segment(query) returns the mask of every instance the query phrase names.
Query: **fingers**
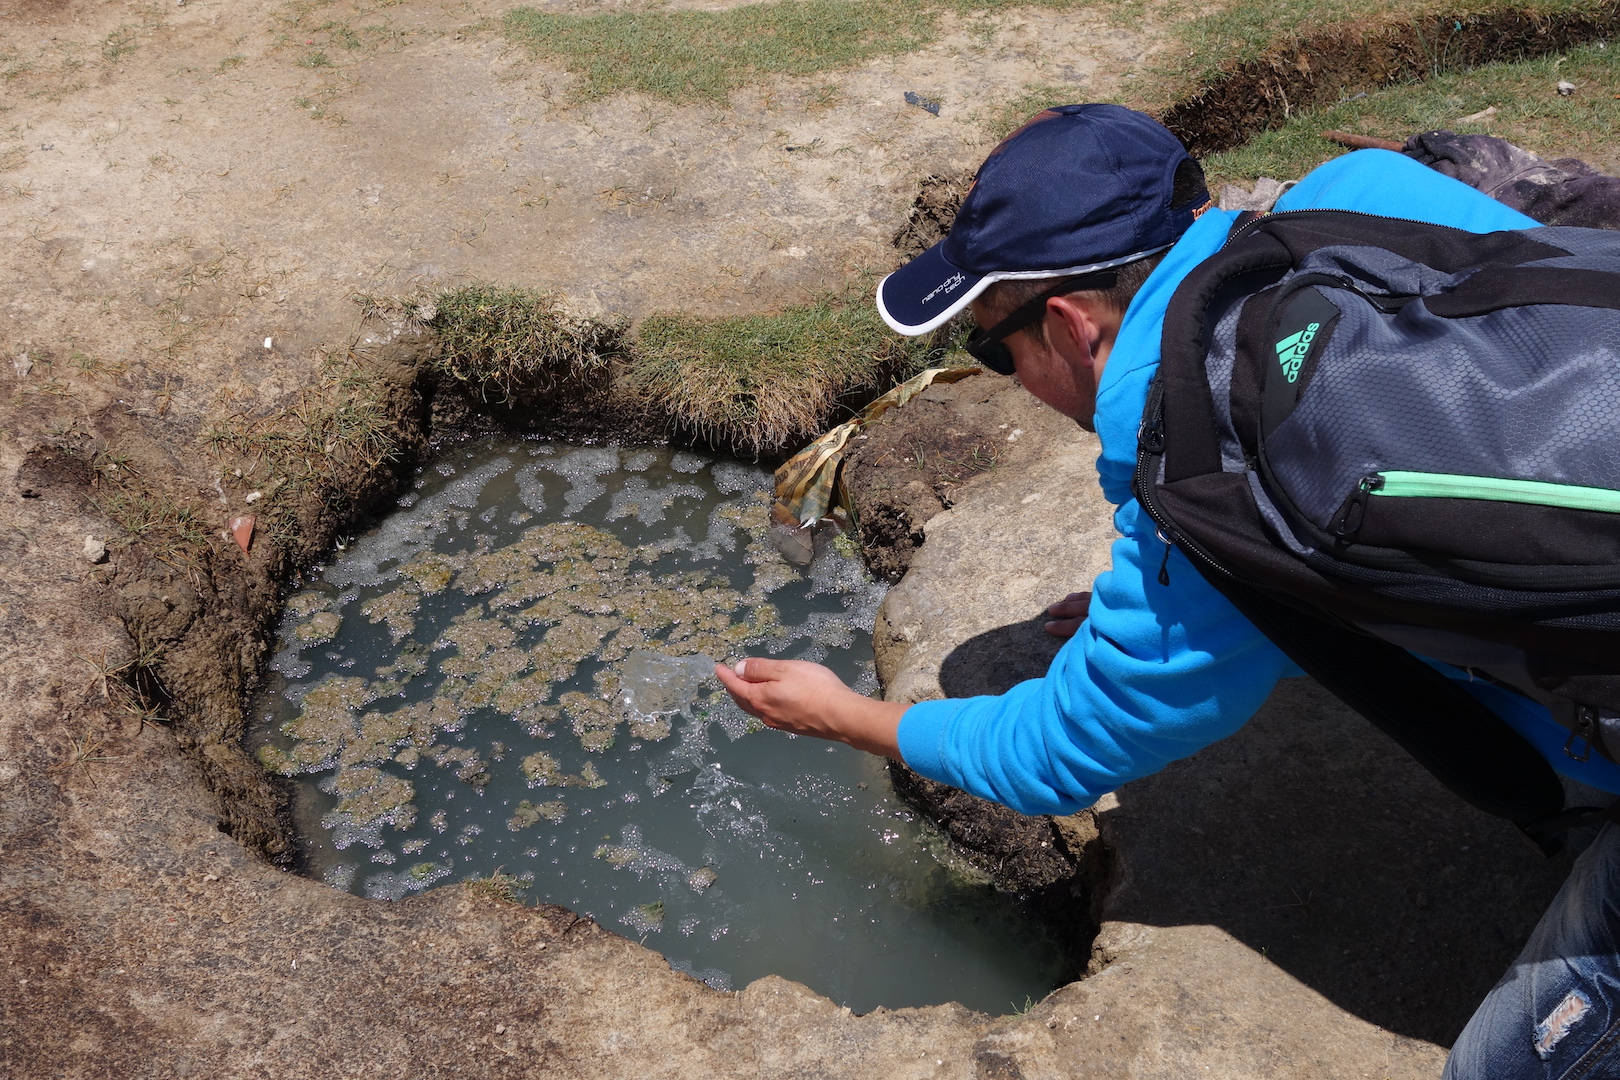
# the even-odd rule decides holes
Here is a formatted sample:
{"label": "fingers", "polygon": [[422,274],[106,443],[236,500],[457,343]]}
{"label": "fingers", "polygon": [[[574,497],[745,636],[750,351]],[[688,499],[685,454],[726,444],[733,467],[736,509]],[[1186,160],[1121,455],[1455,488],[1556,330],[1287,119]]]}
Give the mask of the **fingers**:
{"label": "fingers", "polygon": [[1091,592],[1078,592],[1070,594],[1063,600],[1051,605],[1046,609],[1046,613],[1058,619],[1067,619],[1077,617],[1082,617],[1088,612],[1091,596]]}
{"label": "fingers", "polygon": [[736,690],[746,683],[739,674],[747,661],[740,661],[735,670],[723,664],[715,664],[714,673],[726,689],[735,695]]}
{"label": "fingers", "polygon": [[1046,622],[1042,628],[1049,634],[1062,638],[1072,638],[1084,621],[1084,616],[1061,619]]}
{"label": "fingers", "polygon": [[760,657],[749,657],[738,661],[732,670],[738,678],[751,683],[776,681],[787,677],[797,662]]}
{"label": "fingers", "polygon": [[717,664],[714,672],[734,702],[747,713],[757,718],[764,719],[761,713],[761,706],[753,698],[758,692],[755,685],[738,676],[733,669],[721,664]]}

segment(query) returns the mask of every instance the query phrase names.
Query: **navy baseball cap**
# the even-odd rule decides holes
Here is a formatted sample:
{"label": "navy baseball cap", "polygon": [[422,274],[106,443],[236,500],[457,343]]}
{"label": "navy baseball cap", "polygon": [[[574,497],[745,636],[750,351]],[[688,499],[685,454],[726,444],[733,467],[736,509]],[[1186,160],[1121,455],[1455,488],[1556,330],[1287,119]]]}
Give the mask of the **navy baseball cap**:
{"label": "navy baseball cap", "polygon": [[1145,114],[1116,105],[1080,104],[1051,108],[1036,115],[994,149],[981,166],[946,238],[881,281],[876,304],[884,321],[899,333],[913,337],[940,327],[997,280],[1066,277],[1123,265],[1168,249],[1210,202],[1202,171],[1173,133]]}

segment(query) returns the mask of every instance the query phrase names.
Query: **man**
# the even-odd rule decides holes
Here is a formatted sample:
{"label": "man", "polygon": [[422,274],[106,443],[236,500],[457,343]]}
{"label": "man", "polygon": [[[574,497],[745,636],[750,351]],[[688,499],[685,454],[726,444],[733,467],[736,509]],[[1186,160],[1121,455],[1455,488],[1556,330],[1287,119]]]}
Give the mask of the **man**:
{"label": "man", "polygon": [[[739,705],[772,727],[838,741],[902,760],[921,774],[1029,813],[1067,813],[1234,732],[1259,708],[1278,680],[1301,672],[1158,534],[1131,492],[1139,425],[1157,361],[1165,307],[1180,280],[1223,245],[1238,215],[1209,208],[1201,173],[1174,136],[1148,117],[1117,106],[1082,105],[1046,111],[1003,142],[984,163],[947,239],[881,282],[877,304],[887,323],[902,334],[924,334],[968,308],[981,329],[969,347],[989,367],[1012,371],[1037,398],[1100,435],[1098,467],[1104,493],[1117,507],[1111,569],[1098,577],[1089,601],[1077,593],[1053,607],[1053,631],[1073,635],[1045,676],[993,697],[905,704],[862,698],[817,664],[752,658],[716,672]],[[1448,1076],[1558,1076],[1579,1064],[1581,1076],[1620,1073],[1620,913],[1608,898],[1620,898],[1620,835],[1611,825],[1587,853],[1510,975],[1493,991],[1453,1051]],[[1386,151],[1361,151],[1321,166],[1282,198],[1276,211],[1312,208],[1360,211],[1484,232],[1535,227],[1535,221],[1405,157]],[[1620,794],[1620,768],[1595,754],[1580,762],[1561,753],[1567,734],[1543,707],[1489,684],[1467,686],[1572,780]]]}

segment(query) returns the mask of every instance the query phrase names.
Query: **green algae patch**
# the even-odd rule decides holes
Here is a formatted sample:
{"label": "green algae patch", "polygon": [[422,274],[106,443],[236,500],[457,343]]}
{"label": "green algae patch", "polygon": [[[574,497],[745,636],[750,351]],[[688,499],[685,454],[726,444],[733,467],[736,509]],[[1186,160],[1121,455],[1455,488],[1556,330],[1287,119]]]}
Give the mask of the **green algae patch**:
{"label": "green algae patch", "polygon": [[516,832],[534,825],[542,820],[555,824],[562,821],[567,813],[567,804],[559,799],[536,804],[526,800],[521,800],[515,809],[513,815],[507,820],[507,828],[511,831]]}
{"label": "green algae patch", "polygon": [[602,752],[611,747],[614,741],[614,732],[623,719],[623,715],[617,707],[579,692],[570,692],[563,695],[559,701],[564,713],[570,720],[573,732],[585,749],[592,752]]}
{"label": "green algae patch", "polygon": [[401,567],[399,572],[401,576],[414,583],[423,593],[430,594],[440,592],[449,586],[455,575],[457,568],[457,561],[449,557],[435,553]]}
{"label": "green algae patch", "polygon": [[414,615],[421,603],[422,595],[420,591],[406,587],[402,587],[366,603],[361,607],[361,611],[373,623],[387,623],[392,639],[397,642],[409,636],[415,629]]}
{"label": "green algae patch", "polygon": [[288,598],[286,605],[287,614],[296,618],[303,618],[325,609],[331,605],[333,599],[328,595],[319,591],[310,590],[297,593]]}
{"label": "green algae patch", "polygon": [[602,860],[617,868],[626,867],[633,863],[640,854],[639,850],[633,847],[617,845],[602,845],[597,848],[593,854],[595,858]]}
{"label": "green algae patch", "polygon": [[328,642],[335,638],[341,626],[341,618],[337,613],[329,611],[319,611],[294,628],[293,636],[302,645],[309,646]]}
{"label": "green algae patch", "polygon": [[411,782],[372,766],[340,767],[335,780],[334,789],[339,798],[335,813],[345,818],[350,825],[363,828],[379,823],[389,824],[400,830],[409,829],[415,822],[417,811],[412,801],[416,792]]}

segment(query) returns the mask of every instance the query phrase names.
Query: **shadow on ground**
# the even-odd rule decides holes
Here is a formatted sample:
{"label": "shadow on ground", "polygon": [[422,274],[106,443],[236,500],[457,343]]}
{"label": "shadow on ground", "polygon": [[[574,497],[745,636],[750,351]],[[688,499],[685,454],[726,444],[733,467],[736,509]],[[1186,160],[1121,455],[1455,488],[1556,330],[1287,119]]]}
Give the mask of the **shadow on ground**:
{"label": "shadow on ground", "polygon": [[[1104,920],[1162,926],[1210,924],[1230,934],[1342,1008],[1387,1030],[1449,1047],[1479,1001],[1507,968],[1568,872],[1570,858],[1543,859],[1508,825],[1462,804],[1391,741],[1308,679],[1282,682],[1259,714],[1235,735],[1118,792],[1118,807],[1101,815],[1104,836],[1123,856],[1122,875],[1104,910]],[[996,693],[1043,672],[1061,644],[1042,631],[1039,617],[989,630],[960,644],[941,664],[940,685],[949,697]]]}

